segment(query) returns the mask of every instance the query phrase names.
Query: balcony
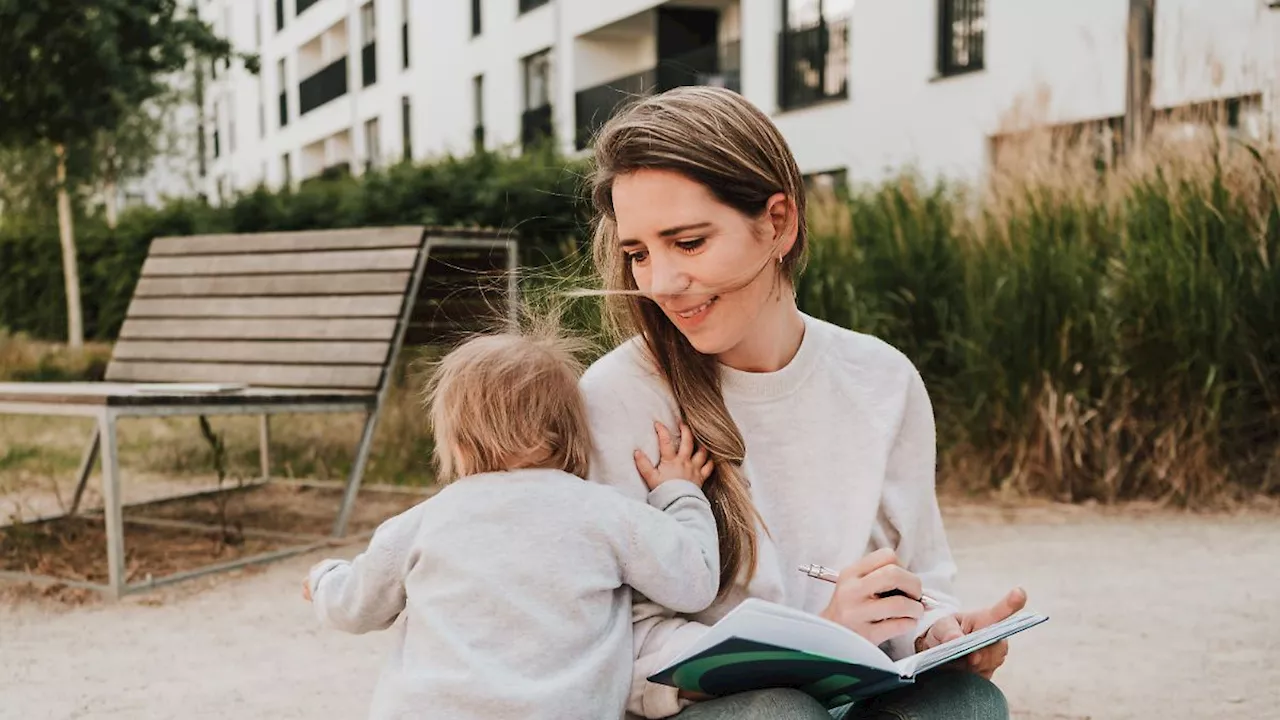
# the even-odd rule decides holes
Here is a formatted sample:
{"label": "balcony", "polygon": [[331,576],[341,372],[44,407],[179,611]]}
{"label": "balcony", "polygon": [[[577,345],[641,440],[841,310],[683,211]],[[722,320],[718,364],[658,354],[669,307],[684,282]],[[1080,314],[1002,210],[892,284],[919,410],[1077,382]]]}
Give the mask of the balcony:
{"label": "balcony", "polygon": [[313,110],[346,94],[348,90],[347,67],[347,58],[344,56],[302,81],[299,88],[299,114],[304,115]]}
{"label": "balcony", "polygon": [[545,5],[551,0],[519,0],[518,6],[518,10],[520,14],[526,13],[543,5]]}
{"label": "balcony", "polygon": [[521,125],[521,139],[522,147],[527,150],[541,142],[553,136],[553,125],[552,121],[553,115],[551,105],[544,105],[541,107],[526,111],[522,114]]}
{"label": "balcony", "polygon": [[735,41],[719,45],[708,45],[680,55],[660,60],[656,66],[577,92],[575,97],[576,145],[579,150],[585,149],[596,132],[623,105],[634,97],[660,93],[676,87],[698,85],[717,86],[740,92],[739,42]]}
{"label": "balcony", "polygon": [[362,72],[362,87],[367,87],[377,82],[377,41],[364,45],[361,52]]}
{"label": "balcony", "polygon": [[849,35],[849,19],[823,20],[811,26],[784,31],[779,37],[779,96],[779,107],[784,110],[795,109],[830,100],[847,98],[850,68]]}
{"label": "balcony", "polygon": [[295,12],[295,16],[300,16],[308,9],[319,2],[319,0],[296,0]]}

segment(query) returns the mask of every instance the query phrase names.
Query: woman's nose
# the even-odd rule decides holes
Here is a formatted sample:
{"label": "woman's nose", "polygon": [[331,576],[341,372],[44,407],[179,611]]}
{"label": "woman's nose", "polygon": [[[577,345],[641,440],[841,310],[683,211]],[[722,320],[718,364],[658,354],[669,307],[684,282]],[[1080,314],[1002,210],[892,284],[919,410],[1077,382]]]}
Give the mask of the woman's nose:
{"label": "woman's nose", "polygon": [[680,294],[688,289],[690,282],[688,275],[679,268],[678,264],[666,259],[653,258],[651,265],[651,284],[650,291],[655,297],[672,296]]}

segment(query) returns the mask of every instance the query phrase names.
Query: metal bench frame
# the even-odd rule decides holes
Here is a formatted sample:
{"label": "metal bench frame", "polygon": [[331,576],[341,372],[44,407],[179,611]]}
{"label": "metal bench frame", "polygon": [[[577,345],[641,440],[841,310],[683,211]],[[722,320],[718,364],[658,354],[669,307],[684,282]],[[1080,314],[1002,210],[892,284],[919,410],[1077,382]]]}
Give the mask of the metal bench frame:
{"label": "metal bench frame", "polygon": [[[436,248],[490,248],[507,252],[507,285],[509,321],[515,323],[518,299],[518,249],[516,240],[489,232],[446,228],[422,228],[423,233],[436,233],[420,243],[388,356],[374,393],[251,387],[235,394],[196,395],[139,394],[126,383],[0,383],[0,414],[89,417],[96,421],[96,429],[79,466],[77,487],[68,516],[76,514],[95,460],[101,455],[103,508],[107,541],[108,581],[105,585],[22,572],[0,571],[0,580],[55,583],[101,591],[111,598],[183,580],[305,553],[333,543],[333,538],[343,538],[362,481],[380,411],[385,400],[391,376],[411,320],[430,252]],[[157,522],[123,517],[117,435],[117,421],[126,418],[227,415],[260,415],[260,483],[270,481],[269,415],[287,413],[337,413],[364,412],[366,416],[340,506],[329,537],[267,533],[258,534],[299,539],[302,544],[139,582],[126,583],[124,525],[128,523],[197,527],[192,524]]]}

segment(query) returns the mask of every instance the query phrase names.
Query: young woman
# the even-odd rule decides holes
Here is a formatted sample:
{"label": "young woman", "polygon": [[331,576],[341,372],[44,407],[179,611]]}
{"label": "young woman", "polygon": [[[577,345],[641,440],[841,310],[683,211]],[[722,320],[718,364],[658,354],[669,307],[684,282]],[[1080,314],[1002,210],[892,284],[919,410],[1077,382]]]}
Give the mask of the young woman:
{"label": "young woman", "polygon": [[[1007,617],[1025,604],[1025,593],[1016,589],[990,609],[962,613],[950,589],[955,570],[935,496],[935,432],[930,400],[913,363],[885,342],[811,318],[798,310],[791,283],[806,254],[805,196],[800,173],[786,142],[767,116],[734,92],[695,86],[640,100],[609,121],[596,139],[593,199],[598,215],[593,248],[610,315],[625,341],[589,369],[582,381],[596,444],[590,476],[642,501],[647,490],[637,468],[656,458],[659,436],[683,420],[716,464],[706,488],[718,524],[722,584],[715,604],[694,616],[679,615],[637,596],[633,617],[635,666],[628,711],[645,718],[831,719],[821,704],[795,691],[765,691],[715,699],[689,697],[645,680],[745,597],[757,597],[820,614],[903,656]],[[1008,652],[1002,643],[970,656],[962,669],[929,673],[914,686],[847,709],[847,718],[1005,718],[1009,713],[1002,693],[988,680]],[[803,576],[797,566],[811,562],[841,569],[839,581],[833,584]],[[919,600],[923,591],[942,605],[927,612]],[[911,596],[879,598],[875,594],[896,587]]]}

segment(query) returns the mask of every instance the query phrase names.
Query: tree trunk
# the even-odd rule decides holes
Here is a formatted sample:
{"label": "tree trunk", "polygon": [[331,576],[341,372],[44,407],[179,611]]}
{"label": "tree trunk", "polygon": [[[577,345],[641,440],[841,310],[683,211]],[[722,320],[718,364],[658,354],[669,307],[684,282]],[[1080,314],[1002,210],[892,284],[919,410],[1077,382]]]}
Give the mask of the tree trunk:
{"label": "tree trunk", "polygon": [[105,209],[106,221],[109,228],[113,230],[117,228],[119,211],[118,204],[118,189],[116,181],[113,177],[109,177],[106,181],[105,186]]}
{"label": "tree trunk", "polygon": [[84,335],[77,258],[73,232],[73,221],[69,194],[67,186],[66,147],[62,144],[57,144],[54,149],[58,159],[57,170],[58,191],[57,203],[65,285],[68,325],[68,345],[77,349],[83,346]]}

